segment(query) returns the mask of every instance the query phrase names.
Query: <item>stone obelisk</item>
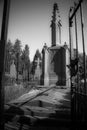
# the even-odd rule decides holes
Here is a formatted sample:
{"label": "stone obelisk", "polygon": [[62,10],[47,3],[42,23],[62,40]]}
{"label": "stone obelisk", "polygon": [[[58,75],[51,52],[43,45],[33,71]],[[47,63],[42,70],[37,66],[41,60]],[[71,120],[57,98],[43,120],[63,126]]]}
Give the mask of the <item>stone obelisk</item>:
{"label": "stone obelisk", "polygon": [[52,42],[52,46],[56,46],[56,12],[58,8],[56,2],[53,7],[53,14],[51,24],[51,34]]}
{"label": "stone obelisk", "polygon": [[53,10],[53,14],[51,24],[51,35],[52,41],[51,39],[52,43],[52,46],[56,46],[57,43],[60,43],[61,45],[61,26],[62,26],[60,17],[59,12],[58,6],[57,3],[54,3]]}

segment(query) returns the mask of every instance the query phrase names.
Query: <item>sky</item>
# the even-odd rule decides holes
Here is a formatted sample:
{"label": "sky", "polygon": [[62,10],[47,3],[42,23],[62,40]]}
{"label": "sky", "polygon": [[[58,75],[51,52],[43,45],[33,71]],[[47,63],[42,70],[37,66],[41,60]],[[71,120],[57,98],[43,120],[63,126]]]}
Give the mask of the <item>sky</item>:
{"label": "sky", "polygon": [[[42,49],[45,42],[48,45],[46,46],[51,46],[51,29],[50,27],[52,18],[53,4],[56,2],[58,5],[61,19],[62,23],[61,34],[61,40],[63,45],[65,41],[66,42],[69,43],[68,24],[68,16],[70,7],[74,5],[74,0],[16,0],[11,0],[10,11],[9,19],[8,34],[8,39],[9,39],[14,43],[17,38],[21,41],[22,45],[22,49],[25,45],[26,44],[28,44],[30,49],[30,59],[32,62],[33,58],[33,57],[37,49],[41,50],[40,51],[40,53]],[[87,47],[86,43],[87,39],[86,40],[87,34],[87,12],[86,8],[87,6],[87,2],[86,0],[82,0],[84,1],[83,3],[84,21],[85,42],[85,47],[87,52]],[[78,39],[79,44],[79,48],[80,52],[82,50],[81,37],[81,30],[79,25],[78,27],[78,31],[79,41]],[[2,8],[2,4],[0,7],[0,27],[1,25]],[[78,25],[80,24],[79,13],[78,14],[77,18],[78,24]],[[75,0],[75,1],[79,1],[77,0]]]}

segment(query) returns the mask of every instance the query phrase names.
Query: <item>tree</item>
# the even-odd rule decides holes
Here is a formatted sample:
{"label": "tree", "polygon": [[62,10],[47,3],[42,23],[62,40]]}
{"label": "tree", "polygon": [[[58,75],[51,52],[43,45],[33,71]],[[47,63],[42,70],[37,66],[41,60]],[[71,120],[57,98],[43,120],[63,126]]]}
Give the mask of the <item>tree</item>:
{"label": "tree", "polygon": [[13,52],[12,51],[13,46],[11,40],[8,40],[7,44],[6,45],[6,50],[9,50],[9,52]]}
{"label": "tree", "polygon": [[18,39],[17,38],[13,47],[13,50],[15,54],[19,53],[20,56],[22,51],[21,46],[21,41]]}
{"label": "tree", "polygon": [[34,60],[38,58],[42,59],[41,58],[41,52],[40,54],[39,49],[37,49],[34,57]]}
{"label": "tree", "polygon": [[[83,60],[83,53],[79,53],[79,64],[81,72],[84,73],[84,69]],[[86,79],[87,77],[87,54],[86,56]],[[82,79],[84,76],[85,75],[82,75]]]}
{"label": "tree", "polygon": [[13,46],[11,40],[8,40],[7,45],[6,43],[5,54],[5,72],[10,72],[10,66],[12,59],[12,52]]}
{"label": "tree", "polygon": [[[27,68],[29,64],[30,60],[29,55],[29,47],[26,43],[24,50],[23,49],[21,57],[23,64],[25,64],[26,67],[24,68]],[[28,64],[28,65],[27,66],[27,64]]]}
{"label": "tree", "polygon": [[[41,52],[40,54],[39,49],[37,49],[35,54],[34,57],[32,64],[31,72],[34,76],[35,72],[35,70],[37,65],[36,60],[39,58],[41,61]],[[40,65],[41,67],[41,62]]]}
{"label": "tree", "polygon": [[29,82],[29,76],[30,68],[30,64],[29,51],[29,47],[26,43],[24,50],[23,49],[21,57],[22,61],[22,71],[27,71],[27,77],[24,77],[28,79]]}
{"label": "tree", "polygon": [[21,45],[21,41],[18,39],[17,38],[13,47],[13,53],[16,66],[17,72],[17,82],[18,80],[18,76],[19,70],[20,68],[19,69],[20,63],[21,58],[20,60],[21,56],[20,58],[22,52]]}
{"label": "tree", "polygon": [[29,57],[29,47],[26,43],[25,48],[25,54],[28,59]]}

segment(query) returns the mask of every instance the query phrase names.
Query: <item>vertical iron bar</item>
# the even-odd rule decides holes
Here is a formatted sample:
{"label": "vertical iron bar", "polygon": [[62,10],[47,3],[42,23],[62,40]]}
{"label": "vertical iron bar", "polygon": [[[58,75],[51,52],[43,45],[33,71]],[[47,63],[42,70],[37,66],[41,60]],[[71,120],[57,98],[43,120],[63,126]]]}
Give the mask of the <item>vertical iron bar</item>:
{"label": "vertical iron bar", "polygon": [[[85,55],[85,51],[84,36],[83,25],[83,21],[82,17],[83,19],[82,13],[82,9],[81,4],[83,1],[84,0],[80,0],[77,6],[74,10],[73,14],[71,15],[69,19],[69,24],[72,20],[74,16],[75,18],[75,27],[76,41],[76,50],[77,48],[76,52],[77,51],[76,55],[78,58],[78,47],[77,32],[77,26],[76,17],[76,13],[80,7],[81,24],[82,33],[82,37],[83,51],[83,57],[84,71],[84,92],[86,95],[86,61],[85,57],[86,59]],[[81,120],[84,119],[84,120],[87,119],[86,116],[87,118],[87,104],[85,99],[84,102],[84,107],[83,105],[84,109],[84,113],[81,113],[81,110],[80,113],[78,113],[79,116],[81,114],[82,117]],[[75,106],[73,98],[71,97],[72,98],[71,101],[71,114],[76,114],[75,113],[74,108],[77,106],[73,107],[74,104]],[[72,81],[72,76],[71,79],[71,94],[73,94]],[[71,48],[70,51],[70,61],[72,59],[71,52]],[[83,101],[83,100],[80,94],[81,101],[82,103]],[[71,46],[71,38],[70,39],[70,48]],[[74,119],[74,116],[72,115],[72,119]],[[69,34],[71,30],[69,28]],[[79,103],[79,101],[80,99],[77,99]],[[81,109],[76,110],[78,111]],[[71,35],[69,36],[71,37]],[[78,107],[80,107],[79,105]]]}
{"label": "vertical iron bar", "polygon": [[[75,30],[76,42],[76,58],[78,58],[78,44],[77,31],[77,25],[76,12],[75,15]],[[76,120],[78,117],[77,118],[78,113],[77,115],[78,111],[78,102],[77,97],[78,99],[78,94],[75,93],[75,99],[76,101],[75,102],[76,106],[75,104],[76,109],[75,107],[76,111]],[[79,92],[79,81],[78,68],[78,63],[77,66],[77,79],[76,83],[77,85],[75,89],[77,93],[78,90]],[[74,5],[76,5],[75,3]]]}
{"label": "vertical iron bar", "polygon": [[10,4],[10,0],[4,0],[3,14],[2,23],[1,34],[0,49],[0,129],[3,130],[4,130],[4,89],[3,84],[4,80],[3,82],[4,71],[4,67],[5,55],[5,46],[7,38],[8,25],[9,15]]}
{"label": "vertical iron bar", "polygon": [[[70,10],[69,12],[69,38],[70,50],[70,63],[71,65],[71,61],[72,53],[71,55],[72,48],[70,47],[72,47],[71,43],[72,45],[71,40],[71,33],[72,21],[70,19]],[[72,97],[73,93],[72,82],[72,78],[70,75],[70,79],[71,85],[71,118],[73,122],[73,114],[74,110],[73,105],[73,101]],[[71,75],[71,71],[70,70],[70,74]]]}
{"label": "vertical iron bar", "polygon": [[[81,24],[81,28],[82,34],[82,38],[83,52],[83,59],[84,73],[84,93],[86,94],[87,93],[86,90],[86,58],[85,49],[84,36],[84,29],[83,16],[82,7],[82,3],[80,6],[80,10]],[[84,101],[84,105],[83,108],[84,106],[84,111],[83,116],[82,114],[84,121],[86,119],[87,115],[87,99],[85,99]]]}
{"label": "vertical iron bar", "polygon": [[86,95],[86,62],[85,49],[84,36],[84,29],[83,18],[82,9],[82,5],[80,3],[80,11],[81,21],[81,25],[82,35],[82,39],[83,51],[83,59],[84,71],[84,91]]}
{"label": "vertical iron bar", "polygon": [[[75,30],[76,42],[76,58],[78,58],[78,43],[77,30],[77,22],[76,13],[75,16]],[[78,69],[78,64],[77,66],[77,71]],[[77,82],[78,84],[78,81]]]}

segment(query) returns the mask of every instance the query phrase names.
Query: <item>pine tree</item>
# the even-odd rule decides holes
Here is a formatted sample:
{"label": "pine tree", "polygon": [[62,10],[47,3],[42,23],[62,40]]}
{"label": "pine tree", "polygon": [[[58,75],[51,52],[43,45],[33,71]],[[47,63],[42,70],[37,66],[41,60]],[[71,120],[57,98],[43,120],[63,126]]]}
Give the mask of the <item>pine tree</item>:
{"label": "pine tree", "polygon": [[28,80],[29,82],[29,78],[30,68],[30,64],[29,51],[29,47],[26,43],[24,50],[23,49],[21,57],[22,61],[22,71],[27,71],[27,77],[26,77]]}
{"label": "pine tree", "polygon": [[16,66],[17,72],[17,82],[18,80],[18,75],[20,68],[19,69],[20,63],[21,58],[20,60],[21,57],[22,50],[21,47],[21,41],[18,39],[17,38],[13,47],[13,53]]}
{"label": "pine tree", "polygon": [[[40,54],[39,49],[37,49],[35,54],[34,57],[32,64],[31,72],[34,76],[35,72],[35,71],[37,64],[36,62],[38,58],[41,60],[41,52]],[[41,67],[41,62],[40,65]]]}
{"label": "pine tree", "polygon": [[7,45],[6,43],[5,54],[5,72],[9,72],[8,73],[10,72],[10,67],[12,59],[12,52],[13,46],[11,40],[8,40]]}

